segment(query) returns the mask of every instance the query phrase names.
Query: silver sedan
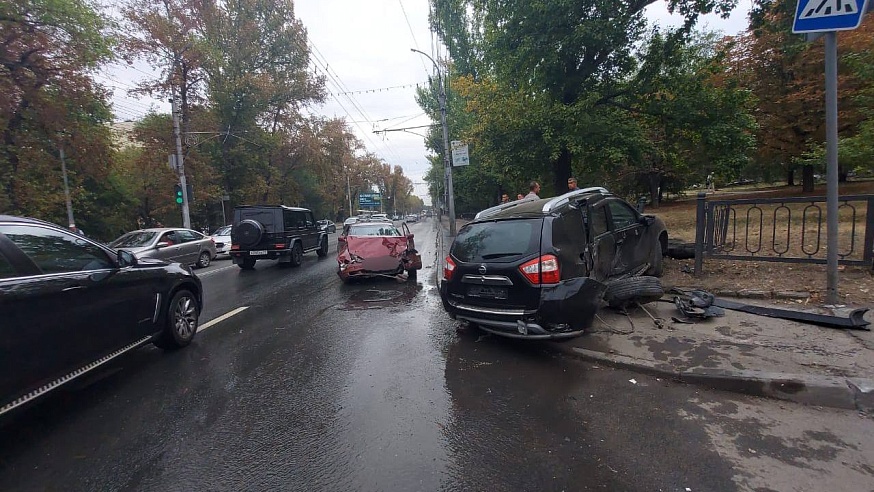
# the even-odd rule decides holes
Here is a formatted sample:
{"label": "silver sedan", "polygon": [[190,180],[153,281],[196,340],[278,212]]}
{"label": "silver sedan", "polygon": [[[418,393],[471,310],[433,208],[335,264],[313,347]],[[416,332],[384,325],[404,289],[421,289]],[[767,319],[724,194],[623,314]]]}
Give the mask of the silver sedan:
{"label": "silver sedan", "polygon": [[195,266],[202,268],[207,267],[216,255],[215,243],[211,238],[193,230],[180,228],[152,228],[128,232],[109,244],[112,248],[128,250],[139,258],[153,258]]}

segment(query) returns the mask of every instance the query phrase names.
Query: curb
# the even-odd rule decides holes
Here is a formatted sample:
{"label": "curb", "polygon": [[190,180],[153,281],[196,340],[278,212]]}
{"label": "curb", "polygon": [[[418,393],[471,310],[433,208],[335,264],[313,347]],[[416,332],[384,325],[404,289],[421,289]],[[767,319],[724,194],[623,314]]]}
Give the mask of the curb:
{"label": "curb", "polygon": [[874,412],[874,379],[792,374],[750,370],[739,370],[733,371],[721,369],[697,368],[679,371],[656,362],[617,354],[610,354],[568,346],[563,343],[546,342],[553,349],[570,356],[618,368],[630,370],[658,377],[668,378],[682,383],[702,385],[714,389],[782,400],[811,405],[867,412]]}
{"label": "curb", "polygon": [[[719,297],[728,297],[752,299],[774,299],[779,300],[802,301],[808,300],[812,297],[809,292],[799,291],[757,290],[751,289],[715,289],[708,291],[713,295]],[[676,288],[683,290],[707,290],[700,287],[676,286]]]}

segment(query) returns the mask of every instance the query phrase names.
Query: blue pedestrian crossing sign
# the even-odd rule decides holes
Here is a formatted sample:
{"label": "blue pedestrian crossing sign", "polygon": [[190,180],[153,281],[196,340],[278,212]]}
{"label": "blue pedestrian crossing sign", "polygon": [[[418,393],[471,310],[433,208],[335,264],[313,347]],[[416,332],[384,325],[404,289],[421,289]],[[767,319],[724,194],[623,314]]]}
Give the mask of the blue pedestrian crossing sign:
{"label": "blue pedestrian crossing sign", "polygon": [[799,0],[793,25],[792,33],[810,33],[825,32],[856,29],[860,24],[862,17],[867,9],[869,0]]}

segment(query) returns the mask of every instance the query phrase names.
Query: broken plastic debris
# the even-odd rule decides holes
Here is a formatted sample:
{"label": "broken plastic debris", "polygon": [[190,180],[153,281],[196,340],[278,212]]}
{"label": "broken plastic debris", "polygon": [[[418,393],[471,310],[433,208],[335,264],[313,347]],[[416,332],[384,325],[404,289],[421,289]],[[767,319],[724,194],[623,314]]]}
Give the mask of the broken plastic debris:
{"label": "broken plastic debris", "polygon": [[633,378],[628,381],[633,384],[637,384],[637,383],[636,379]]}

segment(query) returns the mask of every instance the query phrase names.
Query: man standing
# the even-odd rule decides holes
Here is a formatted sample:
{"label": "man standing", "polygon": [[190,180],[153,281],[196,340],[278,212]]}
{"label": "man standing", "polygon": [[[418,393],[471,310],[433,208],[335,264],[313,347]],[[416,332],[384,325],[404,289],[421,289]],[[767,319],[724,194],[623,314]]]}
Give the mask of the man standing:
{"label": "man standing", "polygon": [[577,182],[576,178],[572,177],[569,177],[567,181],[568,188],[568,192],[570,192],[578,190]]}
{"label": "man standing", "polygon": [[501,198],[500,203],[503,204],[510,202],[508,193],[504,192],[501,196]]}
{"label": "man standing", "polygon": [[539,193],[541,189],[540,184],[536,181],[531,181],[529,185],[529,193],[523,198],[528,199],[539,199]]}

